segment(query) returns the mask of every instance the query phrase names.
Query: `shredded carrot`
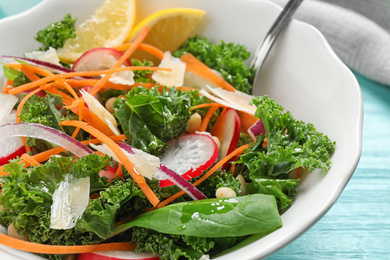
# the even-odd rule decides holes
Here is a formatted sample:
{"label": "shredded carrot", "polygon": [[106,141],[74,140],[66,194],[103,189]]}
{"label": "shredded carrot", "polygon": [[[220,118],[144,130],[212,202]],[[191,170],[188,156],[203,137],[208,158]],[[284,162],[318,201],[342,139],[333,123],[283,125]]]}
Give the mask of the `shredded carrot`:
{"label": "shredded carrot", "polygon": [[[218,169],[232,158],[238,154],[242,153],[243,151],[249,147],[249,143],[238,148],[223,158],[217,163],[206,173],[200,178],[195,182],[192,184],[195,186],[199,185],[201,183],[209,177],[218,170]],[[168,198],[161,202],[156,206],[152,209],[157,209],[165,206],[172,202],[176,199],[186,193],[184,191],[180,191]]]}
{"label": "shredded carrot", "polygon": [[207,127],[211,118],[215,112],[219,107],[217,106],[212,106],[207,112],[202,121],[200,126],[198,130],[201,132],[203,132],[207,130]]}
{"label": "shredded carrot", "polygon": [[[238,153],[234,156],[232,161],[237,161],[244,150],[243,150],[239,153]],[[230,171],[232,175],[234,174],[236,166],[237,165],[233,163],[232,165],[231,163]]]}
{"label": "shredded carrot", "polygon": [[98,151],[94,151],[94,153],[101,156],[105,156],[106,155],[102,152]]}
{"label": "shredded carrot", "polygon": [[172,69],[155,67],[141,66],[129,66],[127,67],[122,67],[114,69],[105,70],[91,71],[79,71],[59,74],[55,74],[51,76],[48,76],[32,82],[24,84],[20,86],[12,88],[8,92],[9,94],[14,95],[23,92],[27,90],[32,89],[49,82],[54,81],[60,78],[64,79],[76,77],[95,76],[99,76],[103,74],[110,74],[118,72],[134,70],[148,70],[155,71],[160,70],[165,71],[169,71]]}
{"label": "shredded carrot", "polygon": [[[44,69],[36,66],[24,64],[12,64],[13,68],[15,68],[15,69],[20,67],[21,70],[30,80],[35,81],[40,79],[36,74],[47,77],[50,76],[54,76],[55,74]],[[56,82],[64,86],[74,98],[78,98],[78,96],[76,92],[67,84],[63,78],[60,77],[56,79]]]}
{"label": "shredded carrot", "polygon": [[122,178],[123,177],[123,173],[122,164],[119,164],[118,162],[117,171],[115,173],[116,176],[118,176]]}
{"label": "shredded carrot", "polygon": [[59,90],[58,89],[58,88],[51,86],[49,86],[45,88],[45,91],[53,94],[60,95],[62,98],[65,105],[74,103],[75,101],[75,99],[63,92]]}
{"label": "shredded carrot", "polygon": [[[32,156],[36,161],[41,162],[48,160],[52,155],[56,155],[66,150],[65,149],[61,147],[56,147],[37,154],[33,156]],[[120,142],[118,141],[126,140],[126,136],[123,134],[121,135],[117,135],[109,136],[109,138],[115,142]],[[102,142],[98,139],[91,139],[89,140],[81,141],[82,144],[87,145],[92,144],[90,143],[97,144],[95,143],[100,143]]]}
{"label": "shredded carrot", "polygon": [[[17,108],[16,113],[16,122],[19,123],[20,123],[21,120],[20,115],[23,108],[25,104],[28,100],[30,98],[37,93],[43,89],[43,87],[40,87],[29,93],[22,99]],[[25,137],[21,137],[21,139],[24,144],[26,152],[28,152],[31,150],[27,143],[27,139]]]}
{"label": "shredded carrot", "polygon": [[79,97],[73,88],[63,79],[57,79],[56,82],[62,85],[73,97],[73,98],[78,99]]}
{"label": "shredded carrot", "polygon": [[[83,121],[83,114],[85,102],[80,102],[79,105],[78,109],[79,113],[79,117],[78,119],[79,121]],[[71,137],[75,139],[78,134],[80,130],[80,129],[78,126],[74,131]]]}
{"label": "shredded carrot", "polygon": [[38,166],[40,165],[40,163],[27,153],[24,153],[20,158],[27,162],[31,165]]}
{"label": "shredded carrot", "polygon": [[265,148],[266,148],[268,143],[267,138],[264,138],[262,145],[264,149]]}
{"label": "shredded carrot", "polygon": [[[79,106],[82,102],[81,98],[78,103],[75,103],[75,99],[74,99],[68,95],[62,92],[57,89],[51,87],[46,89],[46,91],[51,93],[60,95],[63,99],[63,103],[64,103],[66,107],[73,104],[77,104],[77,106],[71,108],[71,111],[76,114],[80,116],[80,113],[82,113],[83,120],[88,123],[102,132],[106,135],[110,136],[114,134],[107,124],[89,109],[85,106]],[[82,112],[80,111],[82,108]]]}
{"label": "shredded carrot", "polygon": [[[95,85],[98,81],[98,79],[66,79],[65,81],[73,88],[77,88],[82,87],[91,86]],[[104,89],[110,89],[127,90],[131,90],[134,86],[135,85],[116,84],[112,82],[108,81],[104,86]]]}
{"label": "shredded carrot", "polygon": [[203,103],[205,104],[200,104],[193,107],[192,110],[203,108],[208,107],[220,107],[222,108],[227,107],[223,105],[218,103]]}
{"label": "shredded carrot", "polygon": [[[134,52],[142,42],[148,34],[151,28],[147,27],[146,26],[139,34],[131,45],[116,62],[112,67],[111,69],[116,69],[120,67]],[[94,95],[95,95],[103,88],[105,84],[109,79],[111,77],[112,73],[106,73],[89,92],[89,94]]]}
{"label": "shredded carrot", "polygon": [[5,65],[13,69],[22,71],[23,69],[28,70],[32,73],[34,73],[43,76],[49,76],[54,74],[50,72],[40,67],[39,67],[32,65],[17,63],[7,63]]}
{"label": "shredded carrot", "polygon": [[[19,68],[30,80],[35,81],[40,80],[40,79],[36,74],[47,77],[51,76],[55,76],[55,74],[44,69],[36,66],[24,64],[7,64],[7,66],[10,66],[14,68],[14,69],[18,69]],[[59,77],[55,81],[60,84],[65,87],[64,88],[68,90],[71,95],[75,98],[79,98],[76,92],[67,84],[63,78]],[[60,75],[62,74],[57,74]]]}
{"label": "shredded carrot", "polygon": [[24,251],[33,253],[48,254],[73,254],[93,252],[99,251],[116,250],[132,250],[135,248],[135,244],[128,242],[107,243],[92,245],[78,245],[68,246],[52,245],[42,244],[25,241],[0,233],[0,244],[16,249]]}
{"label": "shredded carrot", "polygon": [[235,169],[236,164],[232,164],[230,168],[230,171],[231,175],[234,175]]}
{"label": "shredded carrot", "polygon": [[[139,51],[140,50],[142,50],[152,54],[153,55],[160,59],[160,60],[163,59],[164,53],[164,52],[154,46],[148,44],[142,43],[138,46]],[[125,43],[121,45],[114,48],[120,51],[124,51],[128,49],[133,44],[131,43]]]}
{"label": "shredded carrot", "polygon": [[213,83],[226,90],[231,91],[236,91],[236,89],[226,81],[222,78],[220,77],[214,72],[206,65],[190,53],[187,53],[181,56],[181,60],[185,63],[186,63],[186,70],[196,74],[201,77]]}
{"label": "shredded carrot", "polygon": [[13,86],[14,85],[14,81],[13,80],[7,79],[6,84],[6,86]]}
{"label": "shredded carrot", "polygon": [[35,73],[30,70],[29,71],[29,67],[25,65],[22,65],[21,70],[27,77],[29,80],[34,81],[39,79],[39,78]]}
{"label": "shredded carrot", "polygon": [[30,98],[37,93],[43,89],[43,87],[40,87],[29,93],[22,99],[17,108],[16,115],[16,122],[19,123],[20,123],[20,117],[19,117],[23,108],[25,104],[28,100]]}
{"label": "shredded carrot", "polygon": [[297,170],[297,174],[295,178],[295,179],[299,179],[301,177],[303,169],[302,167],[298,167]]}
{"label": "shredded carrot", "polygon": [[128,158],[121,148],[112,140],[106,135],[97,129],[87,123],[78,121],[66,120],[68,121],[60,121],[60,125],[79,127],[98,139],[107,145],[123,164],[126,169],[137,183],[148,199],[153,206],[155,206],[159,203],[159,199],[157,197],[145,181],[144,177],[137,172],[132,162]]}
{"label": "shredded carrot", "polygon": [[[56,155],[64,151],[65,151],[65,149],[61,147],[57,147],[50,149],[32,156],[33,159],[41,163],[49,159],[51,156]],[[25,165],[25,167],[28,167],[30,165]]]}

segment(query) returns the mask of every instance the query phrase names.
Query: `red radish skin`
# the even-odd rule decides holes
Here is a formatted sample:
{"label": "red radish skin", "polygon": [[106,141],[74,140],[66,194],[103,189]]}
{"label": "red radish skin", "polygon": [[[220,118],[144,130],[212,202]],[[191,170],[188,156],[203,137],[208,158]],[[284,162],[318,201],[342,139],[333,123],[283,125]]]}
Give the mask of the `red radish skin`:
{"label": "red radish skin", "polygon": [[[174,139],[168,142],[168,147],[163,158],[161,158],[161,163],[183,177],[187,180],[197,177],[214,164],[218,157],[218,149],[216,143],[210,135],[206,134],[188,134],[182,136],[177,139]],[[163,187],[173,185],[173,183],[166,179],[160,179],[160,186]]]}
{"label": "red radish skin", "polygon": [[7,155],[0,158],[0,166],[5,165],[3,164],[8,164],[10,160],[15,159],[25,153],[26,151],[24,146],[22,146],[20,147],[10,154]]}
{"label": "red radish skin", "polygon": [[[73,70],[78,71],[92,71],[106,69],[111,68],[115,63],[122,56],[122,52],[112,48],[100,47],[102,48],[98,48],[92,49],[86,52],[77,59],[73,66]],[[131,65],[128,59],[123,65],[127,66]]]}
{"label": "red radish skin", "polygon": [[[220,140],[221,144],[219,152],[219,160],[223,158],[237,148],[238,143],[240,138],[241,125],[241,121],[235,109],[229,108],[224,108],[224,109],[213,127],[210,132],[214,136],[215,136]],[[229,165],[227,162],[221,169],[226,169]]]}
{"label": "red radish skin", "polygon": [[101,252],[94,252],[79,254],[77,260],[158,260],[159,258],[160,257],[154,255],[151,253],[136,253],[133,251],[103,251]]}
{"label": "red radish skin", "polygon": [[102,177],[107,177],[109,181],[110,180],[114,177],[117,170],[117,167],[115,167],[107,166],[107,170],[102,170],[99,172],[99,176]]}

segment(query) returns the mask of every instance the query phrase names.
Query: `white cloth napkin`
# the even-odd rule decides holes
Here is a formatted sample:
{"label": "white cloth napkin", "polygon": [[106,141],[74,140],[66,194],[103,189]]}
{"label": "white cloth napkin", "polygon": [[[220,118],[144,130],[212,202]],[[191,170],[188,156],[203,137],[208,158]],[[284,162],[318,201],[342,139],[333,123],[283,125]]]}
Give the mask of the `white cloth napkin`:
{"label": "white cloth napkin", "polygon": [[[320,30],[341,60],[351,69],[376,82],[390,86],[390,1],[386,0],[325,0],[321,1],[313,0],[306,0],[301,5],[294,15],[294,18],[308,23]],[[287,0],[270,0],[283,7],[287,2]]]}

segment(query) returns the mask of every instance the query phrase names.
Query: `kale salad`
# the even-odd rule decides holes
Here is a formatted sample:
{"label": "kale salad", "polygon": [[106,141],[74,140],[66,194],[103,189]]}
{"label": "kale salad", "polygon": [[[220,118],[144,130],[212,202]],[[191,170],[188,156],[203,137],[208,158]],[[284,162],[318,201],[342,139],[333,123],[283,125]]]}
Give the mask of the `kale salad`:
{"label": "kale salad", "polygon": [[[90,259],[89,254],[99,251],[124,250],[138,253],[147,252],[160,259],[209,259],[254,234],[268,234],[283,226],[281,216],[292,204],[302,177],[315,169],[326,171],[332,166],[330,159],[335,149],[335,143],[309,123],[296,120],[291,113],[267,96],[251,96],[254,71],[245,64],[251,55],[243,45],[223,42],[213,42],[199,34],[189,38],[173,51],[162,50],[143,42],[152,28],[145,27],[132,42],[112,47],[97,47],[85,52],[74,63],[58,59],[57,52],[69,38],[76,37],[75,19],[68,13],[63,19],[38,32],[35,39],[42,44],[41,50],[33,50],[22,57],[8,56],[1,57],[7,82],[2,95],[3,116],[0,128],[1,137],[14,144],[1,160],[0,224],[8,229],[8,235],[0,234],[0,243],[18,249],[38,254],[50,259],[65,259],[70,254],[79,259]],[[149,59],[132,55],[139,48],[155,58]]]}

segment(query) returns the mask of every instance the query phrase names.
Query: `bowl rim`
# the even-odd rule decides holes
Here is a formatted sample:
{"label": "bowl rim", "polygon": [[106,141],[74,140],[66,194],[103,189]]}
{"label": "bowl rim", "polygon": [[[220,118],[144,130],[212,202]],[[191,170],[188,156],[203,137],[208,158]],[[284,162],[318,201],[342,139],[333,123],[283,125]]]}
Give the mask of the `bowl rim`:
{"label": "bowl rim", "polygon": [[[265,257],[271,254],[285,246],[294,240],[302,234],[318,221],[335,203],[352,176],[359,162],[361,156],[362,150],[363,113],[363,106],[362,95],[358,81],[351,71],[340,59],[333,50],[323,34],[315,27],[307,23],[294,19],[290,22],[296,26],[306,27],[309,30],[313,31],[322,42],[329,53],[332,57],[339,68],[344,70],[347,76],[350,77],[351,83],[354,87],[354,91],[357,93],[359,106],[356,125],[356,140],[353,158],[354,160],[350,163],[349,172],[343,176],[329,195],[328,198],[314,217],[310,219],[310,221],[301,226],[293,233],[288,234],[288,236],[284,237],[277,245],[273,245],[262,251],[261,257]],[[27,15],[33,15],[36,11],[62,0],[43,0],[32,8],[14,15],[6,17],[0,20],[0,27],[4,21],[4,23],[10,20],[23,18]],[[281,13],[282,8],[274,2],[267,0],[255,0],[273,6]],[[254,259],[259,256],[255,253],[247,256],[251,259]]]}

